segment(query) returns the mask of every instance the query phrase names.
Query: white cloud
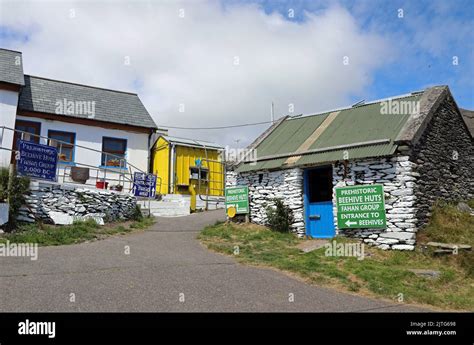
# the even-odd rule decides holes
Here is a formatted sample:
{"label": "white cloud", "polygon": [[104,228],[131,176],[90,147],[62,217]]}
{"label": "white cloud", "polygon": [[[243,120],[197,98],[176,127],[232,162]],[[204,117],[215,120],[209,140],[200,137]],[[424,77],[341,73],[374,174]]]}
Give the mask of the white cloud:
{"label": "white cloud", "polygon": [[[312,113],[347,104],[351,96],[363,94],[364,88],[370,84],[374,71],[388,60],[392,50],[383,38],[375,34],[361,31],[353,17],[341,7],[333,7],[317,14],[308,14],[304,23],[294,22],[277,14],[266,14],[257,5],[222,6],[218,2],[190,1],[181,3],[171,2],[6,2],[1,3],[3,14],[1,20],[4,25],[19,31],[28,31],[29,39],[26,43],[5,42],[1,45],[23,51],[25,72],[30,74],[117,89],[136,91],[159,126],[168,125],[203,127],[265,121],[270,120],[270,103],[274,100],[277,117],[288,113],[288,104],[294,104],[295,113]],[[170,131],[176,135],[212,140],[224,144],[234,144],[234,140],[240,139],[240,145],[251,142],[266,126],[214,131]],[[180,103],[185,104],[185,112],[178,112]],[[130,66],[123,64],[126,56],[130,58]],[[343,65],[344,56],[349,57],[349,65]],[[184,9],[184,18],[179,17],[180,9]],[[233,65],[237,57],[240,65]]]}

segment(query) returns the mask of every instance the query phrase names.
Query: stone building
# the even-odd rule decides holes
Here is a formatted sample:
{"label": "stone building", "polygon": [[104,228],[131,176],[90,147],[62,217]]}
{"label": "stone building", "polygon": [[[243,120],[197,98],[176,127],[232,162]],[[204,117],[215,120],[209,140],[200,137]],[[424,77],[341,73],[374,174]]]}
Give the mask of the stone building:
{"label": "stone building", "polygon": [[[448,86],[436,86],[422,91],[309,116],[287,116],[280,119],[251,144],[248,149],[257,150],[256,161],[242,161],[229,177],[236,185],[249,185],[250,211],[250,221],[260,224],[266,224],[266,210],[274,198],[281,198],[293,212],[292,230],[300,236],[308,236],[316,238],[331,238],[338,234],[360,238],[366,243],[385,249],[413,250],[415,243],[417,230],[428,221],[433,204],[439,199],[451,201],[465,200],[473,197],[474,148],[472,138]],[[380,229],[337,229],[336,212],[334,197],[336,187],[372,184],[383,184],[387,227]],[[311,213],[318,213],[318,218],[310,217]]]}

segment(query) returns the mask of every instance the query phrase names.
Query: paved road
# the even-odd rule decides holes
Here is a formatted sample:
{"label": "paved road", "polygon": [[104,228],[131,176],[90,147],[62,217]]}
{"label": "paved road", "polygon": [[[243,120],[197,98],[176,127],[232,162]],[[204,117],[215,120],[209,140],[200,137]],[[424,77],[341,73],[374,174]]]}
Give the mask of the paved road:
{"label": "paved road", "polygon": [[[26,258],[0,257],[0,311],[217,311],[419,311],[415,308],[351,295],[308,285],[274,270],[249,267],[239,264],[232,258],[209,252],[196,240],[196,236],[203,227],[225,217],[222,211],[213,211],[179,218],[159,218],[153,229],[144,232],[114,237],[99,241],[68,246],[52,247],[40,247],[37,262]],[[130,255],[125,254],[125,246],[130,246]],[[294,302],[289,302],[289,293],[294,294]],[[71,302],[72,293],[76,302]]]}

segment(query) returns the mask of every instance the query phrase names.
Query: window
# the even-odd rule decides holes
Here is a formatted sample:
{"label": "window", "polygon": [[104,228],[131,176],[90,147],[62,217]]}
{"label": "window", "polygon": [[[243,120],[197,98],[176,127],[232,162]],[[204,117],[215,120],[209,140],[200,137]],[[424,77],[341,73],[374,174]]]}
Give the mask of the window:
{"label": "window", "polygon": [[60,162],[70,163],[74,162],[74,153],[75,133],[59,131],[51,130],[48,133],[49,142],[49,146],[57,147],[58,151],[58,157]]}
{"label": "window", "polygon": [[28,121],[17,120],[15,126],[15,130],[19,131],[14,133],[17,140],[15,140],[15,142],[20,139],[22,139],[26,141],[30,141],[35,143],[39,143],[39,137],[40,133],[41,123]]}
{"label": "window", "polygon": [[203,181],[207,181],[208,177],[208,170],[207,168],[203,168],[199,169],[199,167],[190,167],[190,179],[200,179]]}
{"label": "window", "polygon": [[[18,150],[18,141],[21,140],[30,141],[35,143],[39,143],[39,138],[41,126],[41,123],[37,122],[25,121],[21,120],[17,120],[15,124],[15,130],[13,142],[14,144],[13,150]],[[15,155],[12,155],[11,163],[14,163],[15,159]]]}
{"label": "window", "polygon": [[108,137],[103,137],[102,148],[103,153],[101,163],[102,166],[122,168],[126,168],[125,156],[126,152],[127,140],[125,139],[112,138]]}

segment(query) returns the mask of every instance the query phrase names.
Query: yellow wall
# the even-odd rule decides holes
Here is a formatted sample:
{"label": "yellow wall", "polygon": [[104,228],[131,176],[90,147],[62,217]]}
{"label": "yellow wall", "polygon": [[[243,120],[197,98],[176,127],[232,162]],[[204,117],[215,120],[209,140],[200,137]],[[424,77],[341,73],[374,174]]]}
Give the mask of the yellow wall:
{"label": "yellow wall", "polygon": [[[153,162],[153,173],[158,176],[157,183],[157,187],[156,192],[160,194],[168,194],[169,182],[169,160],[170,146],[168,142],[160,137],[153,148],[153,152],[152,156]],[[161,179],[161,186],[160,183],[160,177]]]}
{"label": "yellow wall", "polygon": [[[196,193],[203,195],[207,194],[207,185],[201,180],[201,189],[199,190],[197,185],[199,181],[190,179],[190,167],[196,167],[196,159],[202,159],[202,168],[209,168],[209,195],[223,195],[223,166],[221,163],[204,161],[206,154],[204,149],[184,146],[176,146],[176,162],[175,166],[176,182],[175,193],[180,194],[190,194],[187,187],[191,183],[196,184]],[[219,152],[216,150],[207,149],[207,158],[210,160],[220,160]]]}
{"label": "yellow wall", "polygon": [[[176,159],[174,166],[175,176],[175,183],[172,191],[169,190],[170,180],[169,173],[170,161],[170,152],[171,146],[164,138],[160,137],[153,148],[153,173],[160,177],[162,183],[160,188],[158,178],[157,185],[157,191],[161,194],[173,193],[180,194],[190,194],[189,187],[191,183],[196,185],[196,193],[203,195],[207,194],[207,184],[201,181],[201,189],[198,191],[198,181],[190,178],[190,167],[196,167],[196,159],[202,159],[202,168],[209,168],[209,195],[223,195],[224,178],[223,169],[223,164],[216,162],[209,162],[205,161],[206,156],[205,149],[175,145]],[[218,150],[207,149],[207,158],[210,160],[221,161]]]}

